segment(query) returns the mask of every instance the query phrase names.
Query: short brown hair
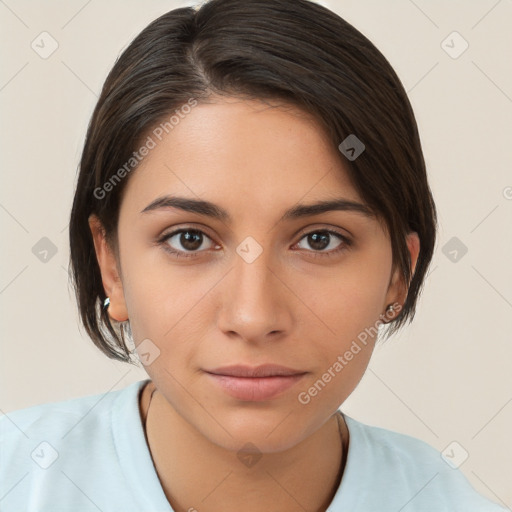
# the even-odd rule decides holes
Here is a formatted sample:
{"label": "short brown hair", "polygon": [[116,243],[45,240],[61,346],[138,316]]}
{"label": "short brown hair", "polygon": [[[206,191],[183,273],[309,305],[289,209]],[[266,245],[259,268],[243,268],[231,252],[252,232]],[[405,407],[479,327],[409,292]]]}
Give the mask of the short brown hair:
{"label": "short brown hair", "polygon": [[[388,326],[387,336],[413,318],[417,299],[434,251],[437,222],[435,206],[427,179],[425,164],[415,118],[405,90],[389,62],[369,40],[345,20],[324,7],[306,0],[210,0],[197,10],[191,7],[172,10],[155,20],[140,33],[120,56],[107,77],[87,131],[70,220],[71,276],[83,325],[95,344],[111,358],[130,362],[130,352],[102,306],[105,295],[88,220],[95,213],[103,225],[107,239],[116,249],[119,212],[123,189],[130,177],[113,182],[149,130],[190,100],[205,101],[210,94],[277,100],[294,105],[311,114],[322,124],[331,142],[337,147],[350,135],[355,135],[365,146],[365,151],[356,159],[347,158],[340,150],[340,156],[358,193],[385,224],[390,234],[394,268],[399,268],[409,288],[406,300],[399,314]],[[413,276],[405,237],[409,231],[418,232],[421,250]],[[107,183],[113,184],[104,195],[97,192]]]}

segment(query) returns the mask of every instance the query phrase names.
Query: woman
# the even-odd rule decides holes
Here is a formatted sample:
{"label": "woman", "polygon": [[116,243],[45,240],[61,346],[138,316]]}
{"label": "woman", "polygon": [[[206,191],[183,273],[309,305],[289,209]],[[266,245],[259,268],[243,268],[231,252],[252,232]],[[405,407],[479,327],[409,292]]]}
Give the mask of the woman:
{"label": "woman", "polygon": [[151,23],[122,54],[106,80],[88,129],[70,222],[71,264],[81,319],[92,340],[107,356],[130,363],[134,347],[150,378],[119,391],[20,410],[2,419],[2,510],[245,511],[399,511],[497,511],[503,509],[478,494],[459,471],[449,466],[434,449],[417,439],[357,422],[337,410],[362,378],[383,325],[389,336],[411,319],[435,246],[436,214],[413,112],[401,83],[386,59],[364,36],[335,14],[306,0],[211,0],[198,9],[175,9]]}

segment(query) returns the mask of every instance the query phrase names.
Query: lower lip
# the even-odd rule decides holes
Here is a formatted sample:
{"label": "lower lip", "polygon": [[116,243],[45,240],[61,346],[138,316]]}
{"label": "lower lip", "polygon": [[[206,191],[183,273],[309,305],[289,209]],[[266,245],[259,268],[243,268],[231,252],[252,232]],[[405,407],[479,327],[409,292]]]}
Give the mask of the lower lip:
{"label": "lower lip", "polygon": [[279,376],[251,378],[245,377],[236,377],[207,373],[226,393],[237,399],[247,401],[262,401],[269,400],[276,397],[294,385],[303,378],[306,374],[300,374],[288,376]]}

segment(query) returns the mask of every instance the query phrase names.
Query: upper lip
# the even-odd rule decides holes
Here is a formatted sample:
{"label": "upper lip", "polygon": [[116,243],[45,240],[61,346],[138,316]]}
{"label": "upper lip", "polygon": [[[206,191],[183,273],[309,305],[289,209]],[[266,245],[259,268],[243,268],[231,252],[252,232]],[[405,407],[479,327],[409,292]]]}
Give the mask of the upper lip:
{"label": "upper lip", "polygon": [[274,364],[266,364],[255,367],[244,365],[236,365],[221,367],[210,370],[205,370],[209,373],[221,375],[240,377],[260,377],[283,376],[289,376],[307,373],[305,372]]}

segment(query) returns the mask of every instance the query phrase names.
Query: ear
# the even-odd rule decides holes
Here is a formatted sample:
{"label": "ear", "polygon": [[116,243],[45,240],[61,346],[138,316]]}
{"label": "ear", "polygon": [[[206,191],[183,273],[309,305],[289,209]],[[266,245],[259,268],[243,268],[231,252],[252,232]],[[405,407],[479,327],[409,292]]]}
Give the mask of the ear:
{"label": "ear", "polygon": [[105,229],[96,215],[92,214],[89,218],[89,226],[91,230],[95,248],[96,256],[100,269],[103,285],[106,295],[111,300],[107,310],[110,317],[119,322],[122,322],[128,319],[128,314],[125,301],[123,287],[118,266],[114,252],[107,242],[105,235]]}
{"label": "ear", "polygon": [[[410,283],[405,283],[399,268],[397,268],[392,276],[386,297],[384,309],[390,304],[398,303],[401,307],[406,300]],[[409,251],[411,264],[411,276],[414,274],[420,249],[420,243],[418,235],[416,232],[410,232],[407,236],[407,246]],[[390,313],[387,313],[387,317],[390,318]],[[395,316],[393,313],[391,319]],[[398,311],[396,315],[400,312]]]}

